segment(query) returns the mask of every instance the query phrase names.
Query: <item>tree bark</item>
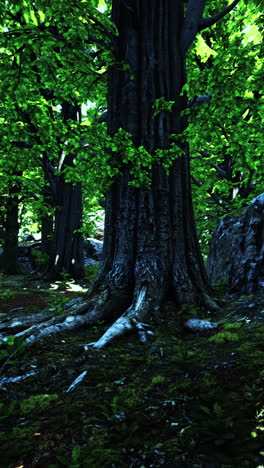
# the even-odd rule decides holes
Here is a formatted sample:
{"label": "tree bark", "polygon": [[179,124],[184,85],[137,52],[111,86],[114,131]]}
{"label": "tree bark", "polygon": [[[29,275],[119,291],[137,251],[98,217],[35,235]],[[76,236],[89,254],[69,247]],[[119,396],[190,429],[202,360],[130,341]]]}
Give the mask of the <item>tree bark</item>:
{"label": "tree bark", "polygon": [[[139,189],[130,186],[131,178],[128,167],[124,166],[119,180],[113,185],[107,198],[105,239],[102,267],[96,284],[106,284],[111,291],[111,295],[120,297],[120,289],[125,299],[123,308],[137,295],[143,286],[147,286],[148,294],[158,305],[167,294],[173,295],[177,303],[203,303],[205,295],[210,291],[201,255],[194,222],[191,193],[188,145],[183,143],[184,155],[176,159],[167,174],[161,166],[154,164],[150,172],[151,190]],[[151,154],[158,148],[165,149],[169,147],[169,135],[181,133],[186,127],[188,121],[179,114],[187,105],[186,97],[180,94],[183,86],[186,82],[185,57],[181,50],[179,38],[184,20],[184,10],[182,2],[151,0],[140,2],[130,2],[130,6],[118,0],[113,0],[113,20],[119,32],[116,50],[118,60],[129,64],[130,70],[123,70],[118,66],[113,67],[110,74],[108,105],[108,131],[112,136],[120,127],[130,133],[136,146],[144,146]],[[154,118],[153,113],[153,103],[162,96],[167,101],[174,101],[172,112],[162,111]]]}
{"label": "tree bark", "polygon": [[[47,277],[52,280],[61,278],[64,273],[68,274],[71,278],[81,278],[83,275],[84,263],[83,240],[81,231],[82,223],[82,187],[80,183],[75,185],[70,182],[66,182],[63,170],[67,167],[74,166],[74,155],[70,154],[65,155],[61,155],[60,168],[62,174],[54,175],[54,166],[49,159],[47,154],[43,155],[43,164],[47,186],[45,190],[47,203],[52,209],[55,207],[54,221],[52,216],[47,215],[42,220],[42,252],[47,255],[50,259]],[[65,101],[62,106],[62,117],[64,121],[70,120],[77,121],[80,110],[78,105],[73,105]]]}
{"label": "tree bark", "polygon": [[[75,185],[65,182],[64,173],[58,177],[57,184],[57,200],[55,214],[55,228],[54,232],[55,238],[55,256],[52,270],[53,274],[57,277],[64,272],[75,278],[82,278],[84,265],[83,239],[80,230],[82,226],[82,188],[80,183]],[[72,155],[66,155],[64,162],[64,166],[72,166],[74,158]]]}
{"label": "tree bark", "polygon": [[[19,212],[19,196],[20,188],[19,183],[15,182],[10,187],[8,193],[8,197],[6,201],[6,210],[4,228],[4,239],[2,261],[2,271],[7,274],[18,274],[18,244],[19,222],[18,218]],[[14,176],[18,177],[22,175],[22,171],[14,173]]]}

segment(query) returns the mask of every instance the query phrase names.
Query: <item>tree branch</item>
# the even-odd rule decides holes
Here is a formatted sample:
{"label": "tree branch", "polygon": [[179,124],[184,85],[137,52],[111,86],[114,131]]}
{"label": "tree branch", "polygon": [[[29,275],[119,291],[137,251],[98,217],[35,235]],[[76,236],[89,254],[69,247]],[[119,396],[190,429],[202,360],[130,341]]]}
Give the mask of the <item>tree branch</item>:
{"label": "tree branch", "polygon": [[[221,178],[223,178],[227,179],[227,174],[225,170],[224,170],[218,165],[212,162],[210,162],[211,167],[213,167],[219,174]],[[198,152],[203,156],[208,157],[212,157],[212,155],[208,153],[201,151]],[[197,156],[193,159],[198,159],[203,161],[204,159],[203,157]]]}
{"label": "tree branch", "polygon": [[89,13],[89,17],[104,33],[110,40],[111,42],[112,43],[115,36],[110,32],[106,26],[93,15]]}
{"label": "tree branch", "polygon": [[34,146],[30,143],[26,141],[12,141],[12,143],[15,147],[19,148],[23,148],[32,149],[33,147]]}
{"label": "tree branch", "polygon": [[[223,200],[218,197],[216,193],[214,193],[208,189],[206,191],[210,196],[216,204],[222,207],[226,207],[230,205],[229,204]],[[198,181],[197,180],[194,176],[191,176],[192,182],[197,186],[200,188],[201,188],[203,184],[202,184]]]}
{"label": "tree branch", "polygon": [[235,6],[237,5],[240,0],[234,0],[231,4],[216,15],[211,17],[205,18],[200,21],[198,28],[198,32],[199,32],[213,25],[221,19],[227,14],[232,11]]}
{"label": "tree branch", "polygon": [[186,15],[185,17],[180,41],[183,54],[185,55],[188,50],[193,42],[199,30],[199,25],[200,25],[205,6],[207,0],[189,0]]}

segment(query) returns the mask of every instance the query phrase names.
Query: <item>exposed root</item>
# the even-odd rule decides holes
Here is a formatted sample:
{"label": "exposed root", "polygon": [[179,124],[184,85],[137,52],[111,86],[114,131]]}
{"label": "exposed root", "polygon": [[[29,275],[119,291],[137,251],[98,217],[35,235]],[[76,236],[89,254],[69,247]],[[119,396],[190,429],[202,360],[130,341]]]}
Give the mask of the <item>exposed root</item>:
{"label": "exposed root", "polygon": [[85,371],[81,373],[72,383],[67,389],[66,391],[65,389],[65,393],[68,393],[72,391],[76,388],[78,384],[82,382],[87,374],[88,371]]}
{"label": "exposed root", "polygon": [[33,376],[37,375],[37,372],[32,372],[30,373],[15,377],[4,377],[1,379],[0,380],[0,387],[4,386],[4,385],[12,383],[16,383],[21,382],[21,381]]}
{"label": "exposed root", "polygon": [[[59,333],[72,331],[82,327],[83,326],[93,324],[97,319],[91,311],[91,314],[82,315],[76,316],[69,316],[62,322],[57,323],[54,325],[47,326],[47,322],[41,325],[43,325],[36,334],[34,329],[34,334],[31,333],[25,340],[28,346],[30,346],[39,341],[44,337],[55,333]],[[16,335],[17,337],[24,336],[26,332],[27,336],[31,331],[30,328]]]}
{"label": "exposed root", "polygon": [[[148,285],[135,286],[134,299],[130,306],[126,309],[129,299],[128,295],[121,295],[121,291],[117,294],[113,295],[109,288],[102,288],[100,292],[85,299],[74,299],[64,306],[64,313],[50,318],[47,310],[34,315],[18,316],[9,318],[4,316],[0,322],[1,339],[4,342],[8,340],[8,335],[12,334],[17,338],[24,338],[28,347],[41,340],[43,337],[50,336],[55,333],[61,333],[73,331],[85,326],[90,326],[100,320],[108,320],[114,317],[118,317],[114,322],[96,342],[84,345],[84,351],[90,348],[101,349],[116,338],[135,331],[138,333],[140,341],[144,343],[148,342],[148,337],[153,334],[148,325],[144,323],[145,316],[155,310],[161,303],[161,297],[160,288],[155,288]],[[216,312],[221,312],[221,308],[205,294],[201,299],[204,306]]]}
{"label": "exposed root", "polygon": [[[108,319],[109,310],[111,310],[111,306],[113,299],[110,294],[108,289],[103,289],[97,296],[84,300],[75,299],[64,306],[64,313],[48,319],[48,311],[43,311],[32,318],[33,324],[28,328],[29,322],[27,316],[9,319],[3,318],[0,322],[0,329],[2,332],[0,339],[4,342],[8,342],[8,335],[12,334],[17,338],[24,338],[28,347],[41,340],[44,336],[49,336],[55,333],[62,333],[76,330],[82,327],[91,325],[100,320],[104,320]],[[13,333],[15,329],[18,333]],[[119,300],[120,308],[121,304]]]}
{"label": "exposed root", "polygon": [[6,317],[1,320],[0,325],[0,330],[3,331],[7,329],[11,330],[12,332],[12,329],[18,329],[23,328],[28,325],[35,325],[47,320],[48,315],[46,311],[42,311],[42,312],[32,315],[28,315],[20,317]]}
{"label": "exposed root", "polygon": [[124,335],[134,330],[138,331],[140,338],[142,342],[147,342],[147,334],[152,334],[152,332],[144,330],[149,326],[141,322],[144,317],[146,313],[149,309],[151,300],[147,293],[147,287],[143,286],[140,290],[133,303],[117,320],[112,324],[98,341],[84,345],[84,350],[88,350],[90,348],[101,349],[109,343],[116,338]]}
{"label": "exposed root", "polygon": [[[45,336],[60,332],[65,332],[74,330],[83,326],[91,324],[100,319],[102,314],[98,312],[96,307],[88,313],[86,312],[92,307],[89,300],[74,300],[65,305],[64,314],[57,315],[49,319],[49,311],[45,310],[40,312],[39,314],[9,318],[3,317],[0,323],[0,328],[1,332],[0,338],[2,342],[8,342],[8,335],[12,334],[17,338],[24,338],[28,346],[33,344]],[[32,325],[27,328],[30,323]],[[13,333],[16,329],[17,333]]]}

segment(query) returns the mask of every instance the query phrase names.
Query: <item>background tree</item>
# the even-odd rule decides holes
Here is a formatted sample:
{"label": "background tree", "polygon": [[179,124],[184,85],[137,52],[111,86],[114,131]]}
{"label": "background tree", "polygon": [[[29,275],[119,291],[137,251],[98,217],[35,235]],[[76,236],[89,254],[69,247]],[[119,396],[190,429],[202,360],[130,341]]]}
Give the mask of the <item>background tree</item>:
{"label": "background tree", "polygon": [[[204,254],[211,237],[210,233],[215,229],[219,218],[227,214],[238,213],[241,207],[248,205],[251,200],[264,190],[263,181],[262,157],[263,153],[262,122],[263,96],[261,83],[263,75],[262,59],[263,53],[263,44],[261,32],[263,21],[263,14],[260,8],[251,4],[250,8],[241,1],[233,13],[234,22],[227,16],[209,30],[204,30],[198,36],[187,60],[188,74],[188,91],[195,101],[195,95],[209,93],[212,98],[199,107],[194,106],[189,109],[189,125],[186,131],[186,137],[190,143],[193,189],[199,237],[202,241]],[[214,4],[210,3],[207,8],[208,15],[213,13]]]}
{"label": "background tree", "polygon": [[[39,194],[42,204],[42,251],[49,259],[48,269],[50,277],[57,278],[63,271],[74,277],[81,277],[83,266],[82,217],[82,192],[81,181],[73,178],[64,179],[68,168],[74,167],[83,155],[83,143],[88,127],[82,126],[81,107],[89,98],[93,100],[96,87],[98,106],[100,102],[100,83],[104,81],[103,65],[109,49],[109,38],[102,39],[102,31],[105,32],[105,26],[95,17],[99,15],[97,10],[85,4],[78,7],[65,3],[55,7],[47,2],[24,2],[7,3],[3,2],[1,16],[2,32],[1,36],[2,48],[2,83],[1,90],[5,106],[3,151],[14,151],[14,146],[22,145],[10,123],[14,121],[23,128],[24,140],[32,150],[43,174],[42,190]],[[5,232],[8,239],[14,239],[14,235],[10,236],[10,223]],[[14,113],[9,116],[10,109],[14,109]],[[7,256],[11,262],[10,249]],[[16,249],[11,248],[14,257]],[[16,244],[18,231],[16,226]],[[86,147],[85,159],[88,152]]]}

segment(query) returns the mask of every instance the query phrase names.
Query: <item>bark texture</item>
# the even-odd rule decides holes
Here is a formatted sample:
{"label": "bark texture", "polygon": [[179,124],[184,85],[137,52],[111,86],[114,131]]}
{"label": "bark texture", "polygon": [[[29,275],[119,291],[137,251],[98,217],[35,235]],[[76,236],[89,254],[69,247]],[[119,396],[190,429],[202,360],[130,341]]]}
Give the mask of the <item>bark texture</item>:
{"label": "bark texture", "polygon": [[[3,252],[1,260],[1,269],[4,273],[9,274],[18,274],[18,244],[19,222],[19,196],[21,188],[19,182],[14,182],[9,189],[8,196],[6,200],[5,212],[4,229],[4,235]],[[22,170],[14,173],[14,177],[22,177]]]}
{"label": "bark texture", "polygon": [[[65,182],[64,175],[61,175],[57,185],[58,196],[55,217],[55,256],[53,269],[55,276],[59,276],[60,273],[64,271],[72,277],[77,278],[82,277],[84,265],[83,240],[80,230],[82,226],[82,189],[80,183],[75,185]],[[73,155],[67,155],[65,159],[65,165],[69,166],[73,164]]]}
{"label": "bark texture", "polygon": [[[48,277],[52,279],[59,279],[62,273],[66,273],[74,278],[81,278],[83,274],[84,263],[83,242],[82,233],[80,232],[82,225],[82,188],[81,183],[75,184],[66,181],[63,171],[65,168],[74,166],[74,154],[61,155],[59,167],[61,174],[57,176],[54,173],[54,162],[53,165],[46,154],[43,158],[43,164],[47,186],[45,189],[45,198],[47,205],[50,205],[52,210],[55,206],[55,216],[45,215],[42,220],[42,252],[50,258]],[[78,121],[80,110],[78,104],[74,105],[65,101],[62,106],[62,115],[65,122],[69,120]]]}
{"label": "bark texture", "polygon": [[[208,285],[196,234],[191,197],[190,174],[188,145],[184,144],[184,156],[175,160],[168,175],[161,166],[153,165],[150,172],[151,190],[137,189],[128,185],[131,180],[128,166],[123,165],[122,174],[112,187],[106,202],[106,226],[102,268],[97,283],[106,283],[113,297],[120,296],[120,289],[125,298],[124,307],[136,297],[143,286],[147,286],[147,296],[153,298],[155,304],[159,304],[168,293],[172,293],[178,303],[196,302],[203,301]],[[125,3],[118,0],[113,0],[113,19],[119,31],[119,35],[116,45],[116,53],[118,60],[129,64],[129,70],[122,70],[117,66],[113,67],[110,73],[108,107],[108,128],[110,134],[114,134],[120,127],[130,133],[136,146],[144,146],[151,154],[158,148],[165,149],[169,147],[169,135],[181,133],[188,123],[179,114],[187,105],[186,97],[180,95],[182,88],[186,81],[185,56],[179,44],[184,21],[184,10],[182,2],[177,2],[156,0]],[[155,100],[161,98],[174,103],[172,112],[162,111],[154,118],[153,107]]]}

